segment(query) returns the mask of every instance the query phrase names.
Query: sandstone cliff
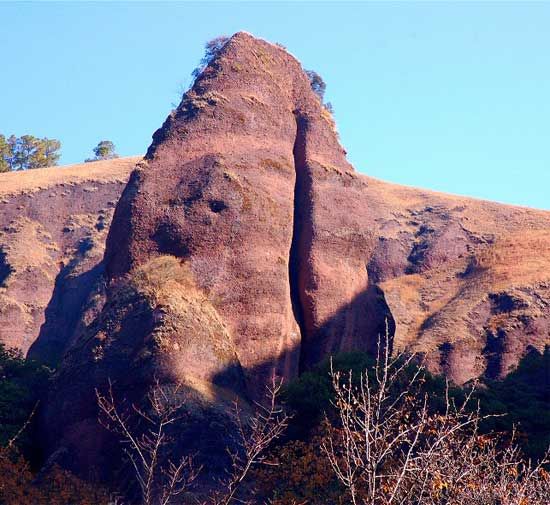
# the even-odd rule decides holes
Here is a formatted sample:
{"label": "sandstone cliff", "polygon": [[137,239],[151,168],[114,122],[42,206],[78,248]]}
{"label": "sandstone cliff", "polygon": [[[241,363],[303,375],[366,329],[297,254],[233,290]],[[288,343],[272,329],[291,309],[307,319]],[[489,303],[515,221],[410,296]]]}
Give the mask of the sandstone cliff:
{"label": "sandstone cliff", "polygon": [[[156,133],[147,154],[133,172],[117,206],[106,244],[103,273],[98,269],[98,287],[86,301],[79,301],[81,319],[58,339],[55,355],[64,354],[43,417],[50,452],[60,446],[71,448],[81,469],[100,465],[108,447],[97,426],[94,390],[112,380],[132,398],[139,399],[157,378],[163,383],[183,383],[212,405],[225,403],[234,395],[256,398],[273,373],[289,379],[329,354],[347,349],[373,350],[379,334],[388,330],[394,345],[422,353],[433,372],[444,372],[459,384],[477,376],[501,377],[514,367],[530,346],[540,350],[550,342],[550,213],[391,185],[356,173],[347,161],[330,116],[312,91],[299,62],[282,49],[241,32],[232,37]],[[25,303],[23,296],[11,291],[15,304]],[[79,272],[99,264],[97,256]],[[20,328],[15,316],[8,316],[11,325]],[[31,268],[43,260],[28,258]]]}

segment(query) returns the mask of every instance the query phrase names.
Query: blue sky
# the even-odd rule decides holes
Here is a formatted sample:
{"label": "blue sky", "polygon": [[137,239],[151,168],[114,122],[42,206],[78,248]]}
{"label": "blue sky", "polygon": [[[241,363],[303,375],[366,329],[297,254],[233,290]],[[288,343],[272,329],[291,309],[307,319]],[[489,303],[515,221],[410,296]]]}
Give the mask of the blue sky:
{"label": "blue sky", "polygon": [[306,67],[318,71],[327,83],[327,99],[333,103],[341,138],[357,171],[395,182],[500,201],[550,209],[550,2],[532,3],[461,2],[349,3],[250,3],[155,3],[0,3],[0,46],[3,50],[2,76],[0,80],[0,133],[21,135],[26,133],[60,139],[63,145],[62,163],[76,163],[92,155],[91,150],[101,138],[114,141],[121,155],[144,154],[154,130],[160,125],[190,80],[190,74],[202,55],[204,42],[214,36],[244,30],[271,41],[283,43]]}

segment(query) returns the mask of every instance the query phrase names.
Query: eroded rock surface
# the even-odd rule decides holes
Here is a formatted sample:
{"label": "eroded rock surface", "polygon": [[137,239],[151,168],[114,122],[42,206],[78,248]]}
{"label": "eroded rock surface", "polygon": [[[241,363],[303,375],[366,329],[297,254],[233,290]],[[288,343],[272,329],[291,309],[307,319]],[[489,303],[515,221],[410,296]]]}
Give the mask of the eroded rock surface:
{"label": "eroded rock surface", "polygon": [[56,362],[60,357],[70,335],[81,315],[81,307],[87,298],[92,287],[100,277],[105,240],[116,203],[127,181],[128,175],[137,159],[130,158],[64,168],[52,168],[0,175],[0,341],[9,347],[19,348],[25,355],[29,350],[32,356],[48,362]]}
{"label": "eroded rock surface", "polygon": [[366,224],[367,209],[360,198],[365,183],[353,172],[338,141],[331,118],[312,91],[299,62],[282,49],[244,34],[238,34],[224,47],[155,136],[145,162],[134,172],[117,208],[108,239],[105,260],[110,282],[116,282],[157,257],[171,255],[181,259],[193,274],[198,287],[211,299],[233,340],[250,392],[274,373],[293,378],[301,367],[317,361],[320,357],[345,347],[365,346],[372,319],[362,317],[369,308],[368,299],[355,302],[369,286],[364,258],[374,242],[372,232]]}
{"label": "eroded rock surface", "polygon": [[[156,133],[145,159],[136,167],[117,206],[107,240],[102,280],[84,304],[81,318],[71,335],[64,335],[64,356],[42,418],[49,452],[60,446],[70,449],[74,464],[81,469],[105,468],[108,443],[98,430],[94,389],[112,381],[131,398],[141,398],[155,382],[185,385],[216,406],[234,397],[257,398],[273,374],[289,379],[328,355],[345,349],[373,350],[380,334],[388,331],[394,346],[422,353],[433,372],[444,372],[459,384],[479,375],[499,378],[513,368],[530,347],[540,350],[550,342],[550,213],[446,195],[384,183],[356,173],[346,160],[330,115],[315,96],[298,61],[281,48],[241,32],[232,37]],[[0,253],[0,282],[11,268]],[[36,231],[36,241],[48,242]]]}
{"label": "eroded rock surface", "polygon": [[344,349],[370,349],[388,318],[393,325],[382,291],[369,283],[365,259],[377,243],[362,196],[366,183],[347,162],[331,117],[314,93],[300,63],[281,48],[240,32],[230,39],[158,131],[144,161],[137,166],[117,206],[104,255],[106,290],[86,309],[97,316],[82,324],[69,343],[43,417],[50,451],[60,444],[73,449],[75,466],[89,470],[91,449],[81,441],[95,439],[96,467],[102,466],[100,447],[109,445],[96,430],[95,387],[103,388],[110,379],[125,391],[145,392],[157,382],[183,384],[218,403],[237,394],[245,398],[259,398],[273,374],[289,379],[328,354]]}

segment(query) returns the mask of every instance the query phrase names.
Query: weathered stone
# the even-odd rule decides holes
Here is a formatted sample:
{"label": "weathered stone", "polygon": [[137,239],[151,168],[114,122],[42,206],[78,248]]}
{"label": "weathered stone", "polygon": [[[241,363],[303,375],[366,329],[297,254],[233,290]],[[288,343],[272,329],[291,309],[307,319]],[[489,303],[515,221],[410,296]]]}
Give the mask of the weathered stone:
{"label": "weathered stone", "polygon": [[[550,213],[398,186],[357,174],[346,160],[331,117],[315,95],[298,61],[279,47],[239,32],[226,44],[154,136],[147,154],[134,170],[117,206],[107,240],[104,262],[86,301],[61,306],[81,311],[79,320],[55,342],[56,355],[64,355],[42,417],[48,452],[64,445],[73,456],[73,465],[85,472],[102,467],[108,472],[108,441],[96,425],[95,389],[113,380],[129,399],[140,400],[157,380],[164,384],[183,384],[212,407],[226,404],[232,397],[257,398],[274,373],[288,380],[325,357],[342,350],[373,350],[383,332],[389,332],[393,345],[423,354],[429,367],[459,383],[483,375],[498,379],[513,369],[528,349],[550,345]],[[35,299],[47,299],[52,288],[35,292],[20,288],[4,306],[13,327],[26,324],[26,307]],[[76,223],[57,216],[59,233],[85,256],[90,250]],[[9,283],[15,274],[29,282],[33,274],[11,272],[9,250],[0,257],[0,282]],[[67,263],[57,289],[70,294],[73,263]],[[12,219],[4,221],[5,233],[17,233],[22,224],[12,212]],[[102,187],[88,180],[94,192],[79,191],[83,199],[98,198]],[[98,264],[96,259],[76,272],[88,276]],[[107,226],[99,219],[88,227],[99,235]],[[44,325],[44,331],[51,336],[57,326]],[[45,235],[38,242],[49,244]]]}

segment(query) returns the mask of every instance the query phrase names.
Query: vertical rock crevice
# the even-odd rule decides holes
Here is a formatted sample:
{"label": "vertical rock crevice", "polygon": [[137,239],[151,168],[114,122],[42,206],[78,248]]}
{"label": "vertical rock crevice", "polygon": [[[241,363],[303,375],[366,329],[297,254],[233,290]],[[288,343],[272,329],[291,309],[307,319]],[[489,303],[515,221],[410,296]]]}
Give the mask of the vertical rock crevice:
{"label": "vertical rock crevice", "polygon": [[372,352],[376,352],[378,339],[384,340],[387,331],[389,344],[392,349],[396,323],[383,291],[379,285],[370,280],[363,291],[348,299],[344,299],[336,312],[328,314],[321,322],[316,305],[320,297],[315,271],[313,252],[315,222],[313,166],[308,157],[308,137],[311,127],[307,115],[295,110],[296,134],[293,149],[295,176],[293,207],[292,239],[289,255],[289,278],[291,302],[295,320],[300,330],[299,374],[331,353],[354,349]]}
{"label": "vertical rock crevice", "polygon": [[289,276],[290,292],[293,314],[300,331],[300,350],[299,369],[301,373],[302,365],[303,344],[307,337],[307,329],[306,325],[307,309],[305,305],[305,283],[304,268],[306,268],[311,244],[313,206],[311,197],[312,185],[312,177],[307,165],[306,152],[306,142],[307,120],[303,115],[295,110],[296,128],[296,135],[293,150],[293,154],[295,174],[295,180],[293,200],[293,222],[291,246],[289,253]]}

